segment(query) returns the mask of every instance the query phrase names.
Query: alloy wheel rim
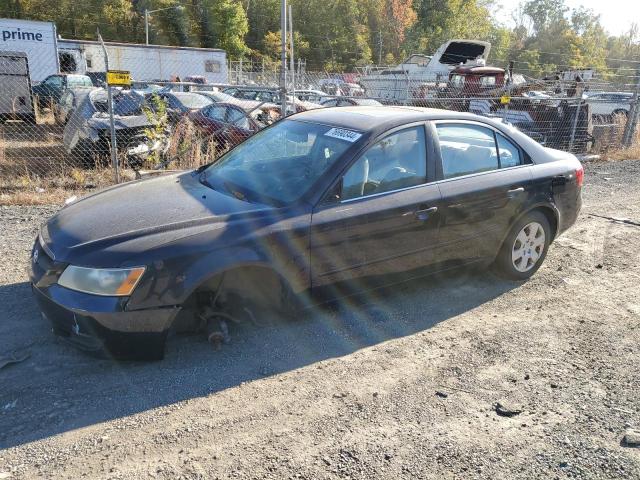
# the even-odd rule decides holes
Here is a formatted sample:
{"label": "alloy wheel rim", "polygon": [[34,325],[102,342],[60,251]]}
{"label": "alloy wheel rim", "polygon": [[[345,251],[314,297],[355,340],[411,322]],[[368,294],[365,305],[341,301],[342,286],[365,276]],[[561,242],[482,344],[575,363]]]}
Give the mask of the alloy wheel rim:
{"label": "alloy wheel rim", "polygon": [[531,222],[523,227],[516,237],[512,247],[512,263],[515,269],[520,272],[526,272],[534,268],[542,256],[545,246],[545,231],[541,224],[537,222]]}

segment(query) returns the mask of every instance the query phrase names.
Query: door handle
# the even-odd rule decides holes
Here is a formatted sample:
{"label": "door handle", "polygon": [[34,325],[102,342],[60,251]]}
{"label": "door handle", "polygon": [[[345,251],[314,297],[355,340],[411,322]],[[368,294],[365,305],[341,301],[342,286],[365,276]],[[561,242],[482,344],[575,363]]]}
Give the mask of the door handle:
{"label": "door handle", "polygon": [[516,188],[508,190],[507,195],[509,198],[513,198],[519,195],[525,191],[524,187],[519,187],[517,188]]}
{"label": "door handle", "polygon": [[415,212],[415,218],[420,222],[425,222],[429,219],[432,214],[437,212],[438,208],[439,207],[430,207],[430,208],[419,210]]}

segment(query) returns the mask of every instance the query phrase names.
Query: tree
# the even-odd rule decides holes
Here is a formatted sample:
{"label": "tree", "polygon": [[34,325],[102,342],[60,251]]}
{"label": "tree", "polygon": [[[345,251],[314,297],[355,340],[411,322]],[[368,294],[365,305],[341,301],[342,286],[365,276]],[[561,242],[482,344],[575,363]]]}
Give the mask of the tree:
{"label": "tree", "polygon": [[432,53],[444,42],[453,38],[470,39],[488,39],[495,27],[488,8],[491,3],[486,0],[419,0],[416,6],[417,20],[414,25],[409,36],[409,44],[411,48],[422,52]]}
{"label": "tree", "polygon": [[[263,50],[266,56],[272,60],[279,61],[282,49],[281,44],[281,31],[279,30],[276,32],[267,32],[263,40]],[[300,32],[294,30],[294,54],[296,58],[304,58],[308,55],[310,46],[309,42],[303,38]],[[288,55],[290,55],[290,40],[287,38],[286,50]],[[287,35],[289,38],[289,33]]]}
{"label": "tree", "polygon": [[242,56],[249,51],[244,41],[244,38],[248,31],[248,21],[244,10],[241,5],[233,0],[217,0],[212,10],[212,18],[220,20],[216,24],[216,32],[218,41],[216,47],[226,50],[228,54],[231,58],[237,58]]}

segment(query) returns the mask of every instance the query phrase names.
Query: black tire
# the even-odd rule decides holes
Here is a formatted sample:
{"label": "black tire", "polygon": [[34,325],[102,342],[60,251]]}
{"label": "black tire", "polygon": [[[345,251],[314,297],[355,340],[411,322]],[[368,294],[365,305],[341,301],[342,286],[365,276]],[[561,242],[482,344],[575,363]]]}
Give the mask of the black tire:
{"label": "black tire", "polygon": [[[522,216],[511,228],[503,243],[493,264],[492,269],[496,274],[506,279],[520,281],[530,278],[540,267],[543,263],[545,259],[551,239],[552,231],[549,222],[544,214],[539,211],[532,211]],[[523,247],[519,239],[517,244],[516,240],[525,227],[536,224],[540,226],[544,233],[544,242],[537,236],[540,244],[535,246],[529,245]],[[535,256],[523,256],[521,261],[517,262],[513,259],[513,251],[522,249],[527,250]],[[516,263],[520,265],[520,269],[516,267]],[[537,255],[535,262],[533,259]],[[539,233],[538,229],[535,233]]]}

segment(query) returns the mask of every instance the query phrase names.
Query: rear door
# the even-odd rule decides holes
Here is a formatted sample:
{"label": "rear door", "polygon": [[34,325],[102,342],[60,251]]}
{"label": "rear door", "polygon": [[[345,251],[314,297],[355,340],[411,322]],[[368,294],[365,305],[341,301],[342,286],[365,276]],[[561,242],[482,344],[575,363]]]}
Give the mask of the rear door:
{"label": "rear door", "polygon": [[375,286],[391,274],[407,275],[431,263],[438,235],[440,194],[437,184],[429,183],[436,169],[427,170],[427,152],[429,148],[424,123],[391,131],[363,152],[344,173],[326,199],[313,211],[311,231],[311,252],[312,286],[317,288],[348,280],[359,290]]}
{"label": "rear door", "polygon": [[466,263],[484,259],[495,255],[512,221],[528,202],[533,193],[530,161],[519,147],[500,132],[482,123],[445,121],[435,123],[434,127],[439,161],[439,185],[443,203],[439,250],[436,254],[439,262]]}

